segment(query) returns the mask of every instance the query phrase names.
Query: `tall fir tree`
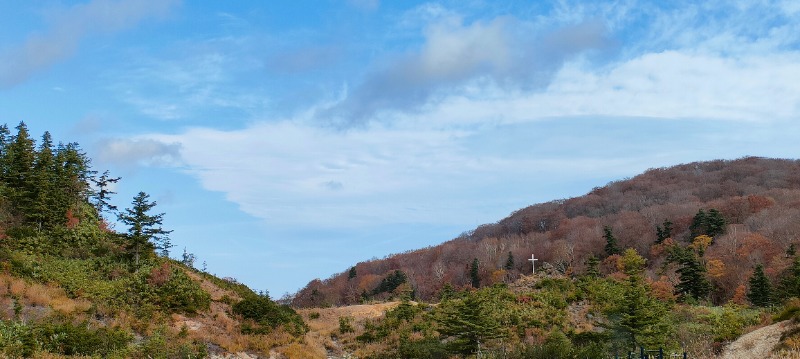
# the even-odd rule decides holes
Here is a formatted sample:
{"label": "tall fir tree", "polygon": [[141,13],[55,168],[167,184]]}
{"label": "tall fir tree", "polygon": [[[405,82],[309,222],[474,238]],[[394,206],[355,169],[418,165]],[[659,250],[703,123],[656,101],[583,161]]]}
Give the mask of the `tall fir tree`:
{"label": "tall fir tree", "polygon": [[451,300],[444,302],[440,316],[436,319],[439,323],[439,333],[446,338],[453,338],[447,343],[451,351],[466,356],[477,353],[487,341],[504,337],[506,333],[498,320],[493,317],[494,308],[480,292],[468,294],[463,300]]}
{"label": "tall fir tree", "polygon": [[753,275],[749,279],[749,289],[747,295],[748,299],[753,306],[762,307],[769,307],[772,303],[772,288],[770,283],[763,270],[763,266],[760,264],[755,267]]}
{"label": "tall fir tree", "polygon": [[508,271],[514,269],[515,263],[515,261],[512,252],[509,251],[508,254],[506,262],[504,266],[504,269]]}
{"label": "tall fir tree", "polygon": [[475,258],[472,263],[470,267],[470,274],[471,284],[473,288],[478,288],[480,287],[479,266],[479,262],[477,258]]}
{"label": "tall fir tree", "polygon": [[33,211],[36,183],[34,173],[35,151],[35,145],[34,140],[30,137],[27,126],[23,121],[16,128],[17,132],[7,147],[6,159],[7,163],[6,182],[8,186],[8,195],[9,199],[12,204],[14,213],[22,222],[26,223],[30,222],[28,217]]}
{"label": "tall fir tree", "polygon": [[599,278],[601,274],[599,270],[599,260],[596,256],[592,255],[589,255],[591,256],[587,259],[587,263],[586,276],[590,278]]}
{"label": "tall fir tree", "polygon": [[603,229],[604,233],[603,237],[606,242],[604,249],[607,256],[609,256],[622,253],[617,243],[617,239],[613,236],[612,230],[610,226],[604,226]]}
{"label": "tall fir tree", "polygon": [[623,254],[621,260],[623,271],[628,277],[624,284],[622,300],[618,302],[610,314],[611,326],[615,339],[615,345],[616,349],[630,350],[640,346],[654,347],[663,344],[670,331],[667,313],[669,304],[661,301],[654,297],[650,286],[645,282],[643,272],[646,260],[633,249],[629,248]]}
{"label": "tall fir tree", "polygon": [[800,298],[800,258],[794,257],[791,267],[784,271],[779,277],[780,279],[776,289],[776,297],[781,300],[791,298],[793,297]]}
{"label": "tall fir tree", "polygon": [[61,190],[55,187],[55,169],[56,165],[53,150],[53,143],[52,138],[49,132],[45,132],[36,154],[33,175],[36,184],[33,197],[33,201],[29,218],[39,229],[50,229],[57,225],[64,223],[66,218],[66,212],[60,212],[60,208],[57,205],[57,192]]}
{"label": "tall fir tree", "polygon": [[90,178],[95,187],[91,196],[95,208],[99,216],[106,212],[114,213],[117,211],[117,207],[113,205],[109,202],[111,194],[112,195],[117,193],[110,189],[110,187],[121,179],[120,177],[111,177],[108,170],[106,170],[98,177]]}
{"label": "tall fir tree", "polygon": [[691,298],[697,300],[706,299],[711,290],[711,285],[706,276],[707,269],[700,256],[690,247],[685,247],[673,246],[670,250],[667,260],[670,262],[677,263],[679,266],[676,272],[679,276],[679,283],[675,286],[676,292],[683,300]]}
{"label": "tall fir tree", "polygon": [[129,226],[127,237],[127,248],[134,260],[134,266],[138,269],[142,255],[146,257],[152,254],[154,249],[159,250],[162,255],[167,256],[170,247],[172,247],[168,235],[173,231],[167,231],[162,228],[162,224],[164,213],[156,214],[148,214],[157,204],[155,201],[149,201],[149,195],[143,192],[139,192],[134,198],[132,202],[132,208],[125,209],[118,217],[121,222]]}
{"label": "tall fir tree", "polygon": [[656,226],[656,233],[657,235],[656,244],[660,244],[664,242],[668,238],[672,238],[672,222],[667,219],[666,218],[661,226]]}

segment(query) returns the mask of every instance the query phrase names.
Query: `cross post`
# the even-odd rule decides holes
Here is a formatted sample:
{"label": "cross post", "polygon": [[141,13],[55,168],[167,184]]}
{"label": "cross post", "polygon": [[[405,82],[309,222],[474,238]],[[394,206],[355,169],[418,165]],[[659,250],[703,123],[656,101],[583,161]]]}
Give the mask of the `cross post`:
{"label": "cross post", "polygon": [[530,259],[527,259],[532,262],[532,270],[533,268],[532,274],[535,274],[535,261],[539,260],[535,258],[534,254],[532,254]]}

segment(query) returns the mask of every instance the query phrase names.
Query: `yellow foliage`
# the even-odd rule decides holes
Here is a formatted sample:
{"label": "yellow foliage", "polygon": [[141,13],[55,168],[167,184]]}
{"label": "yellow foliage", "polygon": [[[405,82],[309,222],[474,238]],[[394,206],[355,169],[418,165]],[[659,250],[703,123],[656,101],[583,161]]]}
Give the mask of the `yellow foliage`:
{"label": "yellow foliage", "polygon": [[711,244],[713,240],[711,236],[705,235],[701,235],[696,237],[695,237],[692,242],[691,247],[701,253],[705,252],[705,251]]}
{"label": "yellow foliage", "polygon": [[722,277],[725,273],[726,266],[725,266],[724,262],[718,259],[711,259],[707,261],[707,273],[713,278],[717,278]]}

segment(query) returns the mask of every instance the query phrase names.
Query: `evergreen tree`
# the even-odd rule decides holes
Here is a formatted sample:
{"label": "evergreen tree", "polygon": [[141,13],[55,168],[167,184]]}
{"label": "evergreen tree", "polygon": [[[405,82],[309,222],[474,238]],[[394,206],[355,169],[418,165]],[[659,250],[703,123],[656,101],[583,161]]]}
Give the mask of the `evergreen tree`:
{"label": "evergreen tree", "polygon": [[168,251],[171,246],[168,235],[173,231],[167,231],[161,228],[164,213],[152,215],[147,213],[158,203],[149,201],[149,195],[143,192],[139,192],[134,198],[132,204],[132,208],[125,209],[118,217],[121,222],[129,226],[127,237],[128,242],[127,246],[128,252],[134,257],[134,265],[138,268],[140,264],[140,257],[147,256],[152,253],[154,249],[160,250],[162,254],[168,254]]}
{"label": "evergreen tree", "polygon": [[480,284],[479,269],[479,262],[477,258],[475,258],[472,263],[470,268],[470,272],[471,284],[473,288],[479,288]]}
{"label": "evergreen tree", "polygon": [[196,260],[196,256],[192,253],[188,252],[186,248],[185,247],[181,258],[181,262],[188,267],[193,268],[194,268],[194,264]]}
{"label": "evergreen tree", "polygon": [[672,237],[672,223],[668,219],[664,219],[663,226],[656,226],[656,231],[657,235],[656,244],[661,244],[665,240]]}
{"label": "evergreen tree", "polygon": [[719,211],[715,209],[710,209],[707,213],[701,208],[694,217],[690,226],[690,232],[691,238],[695,238],[701,235],[707,235],[713,238],[724,233],[726,224],[727,222]]}
{"label": "evergreen tree", "polygon": [[49,132],[45,132],[36,154],[33,174],[36,185],[34,189],[33,200],[31,211],[28,215],[30,221],[40,229],[49,229],[59,224],[63,224],[66,218],[66,212],[60,212],[60,208],[57,204],[57,194],[61,189],[55,187],[56,180],[55,175],[55,159],[52,146],[53,145],[51,136]]}
{"label": "evergreen tree", "polygon": [[760,307],[766,307],[772,305],[772,289],[768,279],[763,270],[763,266],[760,264],[755,267],[753,275],[749,278],[749,289],[747,296],[752,305]]}
{"label": "evergreen tree", "polygon": [[690,247],[680,247],[676,246],[671,249],[667,259],[670,262],[676,263],[680,266],[676,271],[679,275],[679,282],[676,286],[676,291],[684,300],[688,298],[701,299],[705,299],[711,291],[711,285],[706,276],[706,268],[701,258]]}
{"label": "evergreen tree", "polygon": [[667,321],[667,306],[652,295],[650,286],[644,281],[643,270],[646,261],[633,249],[627,249],[624,254],[622,260],[624,271],[628,276],[624,289],[623,299],[619,304],[612,316],[613,323],[612,328],[626,349],[642,346],[654,347],[663,344],[669,331],[669,325]]}
{"label": "evergreen tree", "polygon": [[117,207],[109,203],[110,195],[117,194],[108,188],[117,182],[122,178],[118,177],[110,177],[108,169],[98,177],[94,177],[90,180],[94,183],[95,189],[91,196],[94,203],[93,204],[100,217],[106,211],[113,213],[117,211]]}
{"label": "evergreen tree", "polygon": [[618,246],[616,238],[613,235],[611,227],[607,226],[603,227],[604,234],[603,238],[605,239],[606,243],[604,250],[608,257],[615,254],[620,254],[622,253]]}
{"label": "evergreen tree", "polygon": [[512,252],[509,251],[507,259],[505,265],[504,264],[504,269],[509,271],[513,269],[515,264],[514,258]]}
{"label": "evergreen tree", "polygon": [[28,132],[27,126],[23,121],[16,127],[17,135],[13,137],[7,148],[6,154],[7,170],[5,178],[8,188],[8,195],[9,199],[12,204],[14,213],[18,218],[27,223],[29,219],[27,215],[34,212],[33,206],[34,202],[36,183],[34,173],[35,151],[35,144]]}
{"label": "evergreen tree", "polygon": [[487,341],[504,337],[505,333],[499,321],[493,317],[495,309],[480,292],[469,294],[464,300],[452,300],[444,303],[442,312],[437,320],[440,325],[438,332],[443,336],[454,338],[448,344],[451,351],[465,356],[476,353]]}
{"label": "evergreen tree", "polygon": [[794,297],[800,298],[800,258],[794,258],[791,267],[781,274],[779,283],[777,287],[777,295],[778,299],[786,299]]}
{"label": "evergreen tree", "polygon": [[599,270],[599,260],[596,256],[592,255],[587,259],[587,265],[586,276],[590,277],[591,278],[599,278],[601,274]]}
{"label": "evergreen tree", "polygon": [[348,274],[348,280],[352,280],[353,279],[357,276],[356,267],[351,267]]}

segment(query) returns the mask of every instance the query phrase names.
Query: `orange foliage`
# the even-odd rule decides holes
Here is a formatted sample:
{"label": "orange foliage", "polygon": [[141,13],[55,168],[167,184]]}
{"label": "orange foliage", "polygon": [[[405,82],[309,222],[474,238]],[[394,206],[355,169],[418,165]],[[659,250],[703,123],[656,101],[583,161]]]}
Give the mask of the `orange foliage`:
{"label": "orange foliage", "polygon": [[166,262],[161,265],[152,269],[147,280],[148,284],[152,286],[157,287],[162,285],[168,282],[170,278],[172,273],[171,268]]}
{"label": "orange foliage", "polygon": [[747,303],[747,295],[746,297],[747,290],[744,284],[740,284],[736,289],[733,296],[730,301],[736,304],[742,305],[746,305]]}
{"label": "orange foliage", "polygon": [[675,289],[673,284],[669,280],[669,278],[665,276],[661,276],[658,280],[651,283],[652,294],[657,298],[664,301],[671,301],[676,299],[674,293]]}
{"label": "orange foliage", "polygon": [[71,229],[76,227],[80,222],[80,219],[74,215],[73,211],[71,208],[67,210],[66,216],[67,220],[66,227]]}
{"label": "orange foliage", "polygon": [[709,259],[706,264],[707,266],[707,272],[710,277],[715,278],[719,278],[726,274],[725,270],[726,268],[724,262],[718,259]]}

